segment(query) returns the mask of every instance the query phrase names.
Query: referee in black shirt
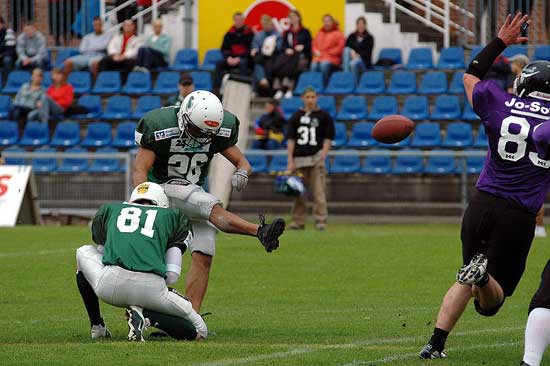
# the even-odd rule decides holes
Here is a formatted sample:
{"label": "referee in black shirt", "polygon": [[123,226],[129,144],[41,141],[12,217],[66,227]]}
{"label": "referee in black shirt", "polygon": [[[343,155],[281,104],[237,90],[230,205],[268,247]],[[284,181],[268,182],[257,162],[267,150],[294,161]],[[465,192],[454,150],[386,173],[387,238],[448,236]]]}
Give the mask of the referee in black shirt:
{"label": "referee in black shirt", "polygon": [[[294,113],[289,121],[287,134],[288,138],[287,150],[288,156],[288,170],[301,175],[313,199],[314,207],[313,211],[317,230],[324,230],[326,226],[327,216],[326,189],[326,176],[325,159],[330,149],[335,132],[334,123],[327,111],[320,110],[317,104],[317,94],[314,88],[308,86],[302,95],[305,107]],[[306,196],[301,196],[295,199],[292,209],[292,222],[289,226],[290,229],[305,229]]]}

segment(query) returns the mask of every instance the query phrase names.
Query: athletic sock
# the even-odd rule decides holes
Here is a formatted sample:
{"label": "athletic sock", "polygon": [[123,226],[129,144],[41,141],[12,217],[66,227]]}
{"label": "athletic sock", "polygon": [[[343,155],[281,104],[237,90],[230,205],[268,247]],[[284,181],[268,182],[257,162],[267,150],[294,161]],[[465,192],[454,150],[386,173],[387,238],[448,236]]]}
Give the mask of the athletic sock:
{"label": "athletic sock", "polygon": [[545,350],[550,344],[550,309],[542,308],[536,308],[530,312],[527,323],[525,334],[525,349],[523,361],[531,366],[540,366],[541,361]]}
{"label": "athletic sock", "polygon": [[440,352],[444,350],[446,340],[449,334],[450,333],[442,329],[436,327],[429,342],[434,348],[436,350]]}
{"label": "athletic sock", "polygon": [[100,325],[104,326],[104,322],[100,315],[99,300],[93,289],[81,271],[78,271],[76,275],[76,280],[79,291],[87,311],[90,321],[91,326],[96,325]]}
{"label": "athletic sock", "polygon": [[173,316],[160,313],[151,310],[143,309],[143,316],[148,319],[150,323],[150,325],[163,331],[173,338],[181,340],[195,340],[197,335],[195,328],[191,322],[183,318]]}

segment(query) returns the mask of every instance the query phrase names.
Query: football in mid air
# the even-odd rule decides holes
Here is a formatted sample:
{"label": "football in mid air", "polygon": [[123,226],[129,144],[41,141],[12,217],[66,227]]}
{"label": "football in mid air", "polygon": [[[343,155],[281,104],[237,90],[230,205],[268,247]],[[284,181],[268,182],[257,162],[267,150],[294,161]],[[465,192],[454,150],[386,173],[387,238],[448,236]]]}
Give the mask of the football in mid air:
{"label": "football in mid air", "polygon": [[414,128],[414,123],[409,119],[401,115],[389,115],[384,117],[377,122],[372,130],[372,137],[378,141],[384,143],[392,144],[401,141],[411,134]]}

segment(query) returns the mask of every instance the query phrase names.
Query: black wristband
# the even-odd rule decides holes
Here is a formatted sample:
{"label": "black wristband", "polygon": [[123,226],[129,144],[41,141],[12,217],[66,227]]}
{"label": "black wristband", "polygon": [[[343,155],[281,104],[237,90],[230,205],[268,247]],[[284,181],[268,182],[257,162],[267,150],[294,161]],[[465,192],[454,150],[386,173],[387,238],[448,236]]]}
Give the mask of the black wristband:
{"label": "black wristband", "polygon": [[483,79],[486,74],[490,68],[495,59],[505,50],[507,46],[501,39],[497,37],[493,40],[484,48],[478,53],[469,65],[466,73],[473,75],[479,78],[479,79]]}

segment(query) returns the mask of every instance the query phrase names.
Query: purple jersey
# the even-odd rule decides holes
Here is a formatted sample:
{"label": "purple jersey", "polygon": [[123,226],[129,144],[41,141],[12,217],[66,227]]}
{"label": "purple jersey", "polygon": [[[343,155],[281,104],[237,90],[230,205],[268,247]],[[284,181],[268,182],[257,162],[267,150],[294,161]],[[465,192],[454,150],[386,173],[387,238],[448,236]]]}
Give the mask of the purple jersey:
{"label": "purple jersey", "polygon": [[500,197],[512,200],[522,205],[530,212],[535,213],[539,210],[543,203],[550,184],[550,159],[549,149],[550,145],[550,112],[550,103],[530,98],[520,98],[503,90],[491,80],[477,82],[473,92],[473,109],[480,117],[487,133],[489,144],[489,149],[485,163],[476,185],[477,188]]}

